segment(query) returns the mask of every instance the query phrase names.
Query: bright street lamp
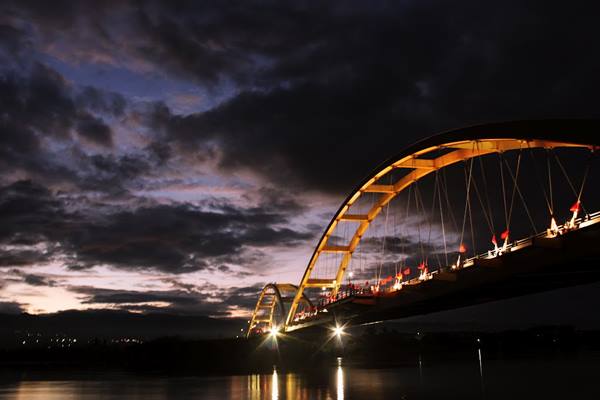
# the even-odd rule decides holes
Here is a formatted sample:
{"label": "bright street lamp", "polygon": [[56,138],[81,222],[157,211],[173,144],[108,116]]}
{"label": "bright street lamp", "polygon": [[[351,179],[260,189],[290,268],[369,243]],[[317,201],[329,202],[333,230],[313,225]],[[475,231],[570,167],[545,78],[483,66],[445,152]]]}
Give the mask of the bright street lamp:
{"label": "bright street lamp", "polygon": [[344,327],[342,326],[336,325],[335,329],[334,327],[333,330],[333,334],[339,338],[341,338],[342,335],[345,334]]}

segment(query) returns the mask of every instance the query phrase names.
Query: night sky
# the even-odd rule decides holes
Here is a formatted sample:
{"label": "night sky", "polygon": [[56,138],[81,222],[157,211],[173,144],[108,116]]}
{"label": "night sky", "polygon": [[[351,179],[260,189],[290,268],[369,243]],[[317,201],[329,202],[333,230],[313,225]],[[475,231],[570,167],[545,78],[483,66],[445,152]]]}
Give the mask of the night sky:
{"label": "night sky", "polygon": [[574,3],[514,1],[495,2],[375,1],[336,2],[272,1],[182,2],[124,1],[3,1],[0,5],[0,312],[46,313],[72,309],[111,309],[139,312],[161,311],[218,317],[247,317],[263,284],[273,281],[298,283],[319,236],[342,200],[373,167],[415,141],[447,129],[491,121],[545,118],[598,117],[600,70],[598,10]]}

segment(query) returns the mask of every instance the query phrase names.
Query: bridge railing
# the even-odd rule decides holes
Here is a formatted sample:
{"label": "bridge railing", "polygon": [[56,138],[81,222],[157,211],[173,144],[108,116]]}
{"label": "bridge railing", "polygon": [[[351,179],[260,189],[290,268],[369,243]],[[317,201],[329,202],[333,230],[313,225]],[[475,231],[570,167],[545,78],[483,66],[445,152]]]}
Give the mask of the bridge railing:
{"label": "bridge railing", "polygon": [[293,322],[299,322],[316,317],[320,312],[326,312],[328,307],[350,297],[362,297],[383,296],[390,293],[400,291],[404,285],[417,285],[427,280],[431,279],[443,269],[449,268],[453,270],[475,266],[476,260],[495,258],[504,254],[532,245],[534,239],[539,238],[549,238],[558,237],[567,232],[571,231],[600,222],[600,211],[598,211],[587,215],[568,222],[557,227],[557,235],[553,235],[546,231],[521,239],[511,242],[495,251],[489,251],[466,259],[459,265],[446,266],[445,268],[441,268],[403,282],[397,287],[391,287],[378,290],[374,290],[373,286],[363,287],[354,284],[342,285],[335,297],[327,296],[322,296],[317,305],[308,310],[301,312],[294,317]]}
{"label": "bridge railing", "polygon": [[592,224],[600,221],[600,210],[582,217],[575,219],[572,225],[570,221],[564,224],[557,226],[558,235],[549,235],[548,231],[541,232],[531,236],[508,243],[506,247],[499,248],[497,253],[494,251],[490,251],[465,259],[462,267],[472,266],[477,259],[490,259],[509,252],[531,245],[534,238],[549,238],[558,237],[567,232],[572,231],[584,226],[588,226]]}

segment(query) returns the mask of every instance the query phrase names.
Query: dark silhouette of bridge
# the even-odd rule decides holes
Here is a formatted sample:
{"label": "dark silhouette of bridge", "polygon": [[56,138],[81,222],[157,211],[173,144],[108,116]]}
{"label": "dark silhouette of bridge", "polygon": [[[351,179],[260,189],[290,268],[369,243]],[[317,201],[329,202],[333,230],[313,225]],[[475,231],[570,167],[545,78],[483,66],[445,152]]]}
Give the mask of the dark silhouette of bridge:
{"label": "dark silhouette of bridge", "polygon": [[[595,194],[598,190],[592,171],[599,140],[600,122],[585,120],[546,120],[513,122],[482,125],[440,134],[413,145],[375,169],[346,199],[329,224],[317,245],[299,285],[269,283],[262,291],[248,328],[248,335],[298,330],[317,325],[362,324],[435,312],[600,280],[600,212],[593,212]],[[429,205],[423,201],[426,176],[430,178],[433,196]],[[476,251],[487,224],[491,238],[483,252]],[[403,211],[394,215],[389,206],[395,198]],[[569,204],[563,223],[559,224],[561,204]],[[361,263],[361,242],[367,253],[367,269]],[[528,224],[529,234],[513,240],[513,231],[525,232]],[[561,175],[565,190],[559,191],[557,175]],[[491,174],[483,162],[496,163]],[[460,178],[453,181],[449,175],[452,168]],[[567,159],[573,160],[575,167],[565,168]],[[421,235],[429,228],[427,242]],[[369,237],[368,230],[379,232]],[[496,226],[501,227],[498,241]],[[495,206],[492,197],[500,197]],[[374,276],[363,284],[365,276]],[[372,228],[379,223],[381,229]]]}

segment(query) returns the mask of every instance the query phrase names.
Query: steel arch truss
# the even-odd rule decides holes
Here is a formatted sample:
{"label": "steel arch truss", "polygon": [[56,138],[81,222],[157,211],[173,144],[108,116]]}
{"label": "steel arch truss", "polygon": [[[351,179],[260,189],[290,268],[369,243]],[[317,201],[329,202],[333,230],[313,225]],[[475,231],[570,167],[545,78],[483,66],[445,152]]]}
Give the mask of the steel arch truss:
{"label": "steel arch truss", "polygon": [[[494,128],[487,131],[483,129],[478,133],[456,131],[430,138],[410,148],[398,157],[390,160],[364,181],[346,200],[332,219],[316,247],[303,276],[286,318],[284,329],[292,324],[305,290],[314,287],[331,289],[332,297],[337,294],[353,254],[371,223],[380,213],[383,207],[409,186],[431,173],[456,163],[489,154],[519,149],[573,147],[597,149],[597,146],[585,143],[589,136],[583,135],[577,139],[568,131],[558,136],[541,132],[532,135],[533,139],[526,136],[532,132],[527,131],[522,135],[511,136],[510,130],[505,130],[496,135]],[[324,253],[341,253],[342,257],[335,276],[325,279],[312,279],[311,275],[319,257]],[[353,221],[359,223],[349,242],[343,245],[328,245],[328,241],[340,221]],[[354,214],[349,211],[354,203],[366,193],[374,193],[379,195],[372,206],[366,214]],[[392,184],[378,184],[379,179],[395,169],[406,169],[408,173]]]}
{"label": "steel arch truss", "polygon": [[[295,296],[298,290],[298,286],[291,284],[269,283],[263,288],[261,292],[250,321],[246,337],[250,337],[253,333],[266,332],[277,326],[277,320],[279,319],[281,326],[286,322],[287,314],[285,305],[295,300]],[[312,304],[306,296],[301,296],[297,304],[303,304],[312,308]]]}

